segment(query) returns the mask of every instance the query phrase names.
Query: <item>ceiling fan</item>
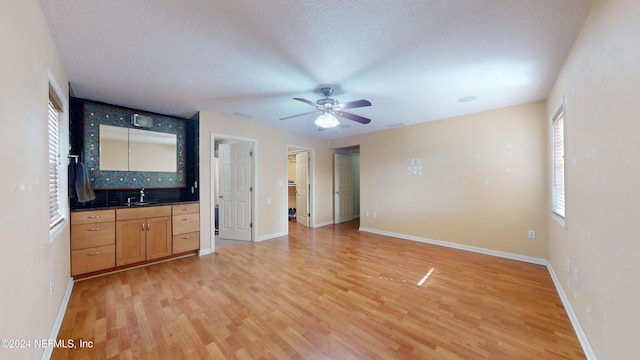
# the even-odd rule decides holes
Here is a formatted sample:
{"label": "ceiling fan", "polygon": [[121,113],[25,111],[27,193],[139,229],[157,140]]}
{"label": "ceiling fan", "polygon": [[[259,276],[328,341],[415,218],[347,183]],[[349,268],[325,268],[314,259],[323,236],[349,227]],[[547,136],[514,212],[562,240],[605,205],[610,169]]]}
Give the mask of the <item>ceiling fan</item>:
{"label": "ceiling fan", "polygon": [[297,117],[316,113],[320,114],[314,122],[321,130],[334,127],[340,124],[336,117],[340,117],[346,119],[358,122],[362,124],[368,124],[372,120],[343,110],[347,109],[371,106],[371,102],[365,99],[353,101],[341,104],[335,99],[328,98],[333,94],[333,88],[329,87],[323,87],[320,89],[325,98],[323,99],[318,99],[315,103],[309,100],[301,98],[292,98],[295,100],[314,106],[316,110],[309,112],[303,113],[282,118],[279,120],[285,120]]}

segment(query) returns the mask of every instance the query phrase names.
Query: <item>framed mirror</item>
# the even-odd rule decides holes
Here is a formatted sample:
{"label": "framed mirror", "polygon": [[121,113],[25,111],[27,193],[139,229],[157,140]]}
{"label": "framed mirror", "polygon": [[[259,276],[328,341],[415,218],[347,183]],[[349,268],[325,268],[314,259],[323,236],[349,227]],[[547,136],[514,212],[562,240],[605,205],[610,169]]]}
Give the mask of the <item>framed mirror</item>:
{"label": "framed mirror", "polygon": [[131,121],[133,114],[140,113],[130,109],[86,101],[83,105],[84,125],[83,137],[84,141],[84,160],[89,170],[94,189],[173,188],[186,186],[185,174],[186,160],[185,146],[186,126],[184,120],[160,115],[151,114],[153,121],[153,128],[145,129],[136,128]]}
{"label": "framed mirror", "polygon": [[120,127],[101,124],[99,125],[100,159],[99,167],[101,171],[133,171],[156,172],[177,172],[177,134],[172,134],[147,130]]}
{"label": "framed mirror", "polygon": [[99,142],[100,146],[99,151],[100,158],[99,163],[99,169],[102,171],[129,171],[129,129],[121,127],[101,124],[99,126]]}
{"label": "framed mirror", "polygon": [[129,171],[166,172],[177,172],[177,136],[173,134],[137,129],[129,129]]}

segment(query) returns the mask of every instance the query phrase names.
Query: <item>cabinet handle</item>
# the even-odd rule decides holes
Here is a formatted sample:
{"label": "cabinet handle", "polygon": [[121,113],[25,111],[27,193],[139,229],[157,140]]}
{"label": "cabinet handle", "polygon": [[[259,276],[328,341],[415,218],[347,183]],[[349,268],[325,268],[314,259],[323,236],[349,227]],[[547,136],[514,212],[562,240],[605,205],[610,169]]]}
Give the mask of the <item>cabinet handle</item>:
{"label": "cabinet handle", "polygon": [[92,216],[87,216],[88,219],[94,219],[101,218],[101,216],[99,215],[94,215]]}
{"label": "cabinet handle", "polygon": [[189,239],[192,237],[190,236],[187,236],[183,237],[183,239]]}
{"label": "cabinet handle", "polygon": [[192,209],[188,208],[185,208],[181,210],[185,211],[189,211]]}
{"label": "cabinet handle", "polygon": [[100,255],[100,251],[95,251],[97,252],[88,253],[87,256],[93,256]]}
{"label": "cabinet handle", "polygon": [[145,231],[145,224],[143,223],[141,224],[142,228],[142,231]]}
{"label": "cabinet handle", "polygon": [[150,231],[150,223],[148,223],[147,226],[147,231]]}
{"label": "cabinet handle", "polygon": [[98,231],[102,229],[99,227],[95,227],[93,228],[87,229],[87,231]]}
{"label": "cabinet handle", "polygon": [[189,218],[184,218],[181,220],[186,221],[187,221],[191,219],[192,218],[187,217]]}

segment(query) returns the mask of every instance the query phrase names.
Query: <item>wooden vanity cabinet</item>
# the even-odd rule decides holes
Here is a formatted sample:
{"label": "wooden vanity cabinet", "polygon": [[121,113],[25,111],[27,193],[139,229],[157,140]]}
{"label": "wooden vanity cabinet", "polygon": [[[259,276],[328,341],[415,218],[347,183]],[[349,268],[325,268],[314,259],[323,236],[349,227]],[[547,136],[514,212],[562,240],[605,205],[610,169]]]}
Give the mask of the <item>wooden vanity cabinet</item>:
{"label": "wooden vanity cabinet", "polygon": [[156,259],[162,259],[183,256],[200,248],[199,225],[199,203],[186,203],[178,205],[135,207],[101,210],[75,211],[71,213],[71,276],[90,276],[100,272],[125,268],[139,264],[149,263]]}
{"label": "wooden vanity cabinet", "polygon": [[198,250],[200,246],[199,227],[200,229],[199,216],[199,203],[190,203],[188,204],[175,205],[172,207],[173,245],[173,254],[183,253],[189,251]]}
{"label": "wooden vanity cabinet", "polygon": [[119,266],[142,262],[172,255],[172,229],[171,206],[153,206],[155,207],[117,209],[116,214],[116,266]]}
{"label": "wooden vanity cabinet", "polygon": [[71,275],[73,276],[108,269],[115,266],[115,210],[97,210],[91,211],[71,212]]}

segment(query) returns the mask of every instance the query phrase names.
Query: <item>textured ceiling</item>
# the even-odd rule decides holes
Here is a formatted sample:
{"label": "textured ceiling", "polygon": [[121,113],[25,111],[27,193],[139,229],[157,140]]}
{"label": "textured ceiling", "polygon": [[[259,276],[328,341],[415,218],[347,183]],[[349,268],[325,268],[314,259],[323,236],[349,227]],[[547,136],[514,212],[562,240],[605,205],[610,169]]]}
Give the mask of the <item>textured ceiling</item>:
{"label": "textured ceiling", "polygon": [[[286,0],[223,1],[201,0],[141,0],[119,1],[40,0],[46,20],[57,45],[75,96],[166,114],[191,115],[199,110],[234,116],[236,112],[254,115],[251,120],[330,140],[400,125],[406,125],[545,99],[591,5],[591,0],[403,0],[390,1]],[[335,85],[334,97],[342,103],[363,98],[371,101],[373,106],[349,111],[373,119],[367,126],[341,118],[341,127],[318,132],[311,115],[282,121],[278,118],[314,110],[311,106],[291,99],[298,96],[314,101],[322,97],[318,90],[321,84]],[[458,101],[466,97],[478,97],[472,101]]]}

